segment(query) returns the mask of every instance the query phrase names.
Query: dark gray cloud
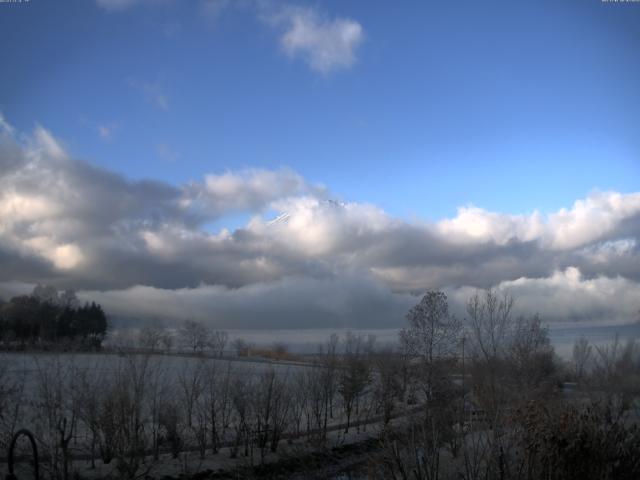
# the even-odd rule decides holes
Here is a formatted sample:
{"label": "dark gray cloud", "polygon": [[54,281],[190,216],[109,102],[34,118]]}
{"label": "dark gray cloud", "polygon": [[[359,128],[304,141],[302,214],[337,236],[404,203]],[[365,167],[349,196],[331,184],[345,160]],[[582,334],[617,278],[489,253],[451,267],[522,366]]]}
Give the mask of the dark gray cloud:
{"label": "dark gray cloud", "polygon": [[[640,275],[640,193],[597,192],[552,215],[507,215],[470,207],[461,208],[455,217],[435,223],[408,222],[388,215],[374,205],[336,202],[329,191],[288,170],[246,170],[206,175],[202,181],[177,186],[151,181],[133,182],[117,174],[69,157],[58,141],[40,126],[30,136],[19,135],[0,117],[0,282],[49,282],[59,287],[83,290],[122,317],[197,316],[222,325],[308,327],[397,325],[417,293],[429,288],[447,288],[458,305],[473,289],[498,285],[518,291],[527,309],[542,305],[550,318],[615,318],[630,321],[638,307],[637,287]],[[248,212],[255,216],[241,229],[211,233],[202,226],[236,212]],[[278,212],[277,220],[267,220],[265,213]],[[579,297],[581,307],[570,306]]]}

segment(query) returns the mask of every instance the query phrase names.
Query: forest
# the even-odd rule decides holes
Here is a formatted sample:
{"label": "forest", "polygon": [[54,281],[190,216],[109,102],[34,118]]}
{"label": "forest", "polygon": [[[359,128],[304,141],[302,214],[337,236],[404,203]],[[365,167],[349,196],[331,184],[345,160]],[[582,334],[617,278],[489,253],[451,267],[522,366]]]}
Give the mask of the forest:
{"label": "forest", "polygon": [[108,327],[107,317],[101,306],[93,302],[81,305],[73,291],[58,292],[54,287],[38,285],[30,295],[15,296],[6,302],[0,301],[0,345],[6,349],[46,348],[55,349],[65,348],[82,349],[99,349],[107,333]]}

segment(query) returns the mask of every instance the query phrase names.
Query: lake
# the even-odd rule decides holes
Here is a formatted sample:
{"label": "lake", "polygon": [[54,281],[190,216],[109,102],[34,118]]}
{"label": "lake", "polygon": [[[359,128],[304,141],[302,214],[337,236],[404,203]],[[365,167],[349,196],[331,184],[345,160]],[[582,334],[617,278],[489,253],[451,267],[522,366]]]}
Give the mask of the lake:
{"label": "lake", "polygon": [[[306,329],[258,330],[228,330],[231,338],[241,337],[250,342],[260,346],[267,346],[277,342],[284,342],[292,352],[302,354],[314,353],[318,351],[318,346],[326,342],[332,333],[337,333],[342,340],[349,331],[357,334],[366,335],[375,335],[378,346],[385,345],[396,345],[399,329],[343,329]],[[550,339],[558,354],[565,359],[570,357],[575,340],[583,336],[593,344],[597,345],[612,342],[617,334],[622,343],[632,339],[640,338],[640,324],[609,324],[593,325],[593,323],[575,323],[565,322],[548,324]]]}

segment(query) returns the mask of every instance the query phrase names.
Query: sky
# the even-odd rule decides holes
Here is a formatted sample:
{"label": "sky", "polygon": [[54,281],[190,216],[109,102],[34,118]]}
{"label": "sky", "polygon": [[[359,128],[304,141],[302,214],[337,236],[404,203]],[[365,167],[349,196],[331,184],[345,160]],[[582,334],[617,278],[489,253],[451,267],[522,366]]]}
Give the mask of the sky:
{"label": "sky", "polygon": [[640,3],[575,0],[421,2],[217,0],[34,0],[0,4],[0,295],[4,298],[42,282],[77,290],[82,298],[99,300],[115,317],[172,322],[191,317],[225,328],[376,328],[401,326],[407,310],[426,289],[445,289],[458,312],[475,289],[493,286],[513,293],[522,312],[539,313],[550,322],[629,323],[637,320],[640,307]]}

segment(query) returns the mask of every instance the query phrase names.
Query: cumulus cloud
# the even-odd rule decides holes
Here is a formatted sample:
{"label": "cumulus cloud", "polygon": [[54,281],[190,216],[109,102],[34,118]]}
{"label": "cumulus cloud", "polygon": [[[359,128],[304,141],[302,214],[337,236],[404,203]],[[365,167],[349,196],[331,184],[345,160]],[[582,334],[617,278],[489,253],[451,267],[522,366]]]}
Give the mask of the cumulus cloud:
{"label": "cumulus cloud", "polygon": [[[120,317],[167,316],[176,319],[193,316],[226,325],[261,326],[341,326],[364,327],[400,324],[408,307],[424,289],[446,288],[459,306],[477,288],[497,286],[513,291],[524,310],[539,312],[551,319],[635,320],[640,278],[640,197],[639,193],[596,192],[553,214],[506,215],[467,205],[453,218],[434,223],[402,220],[391,216],[375,205],[337,201],[331,192],[290,170],[249,169],[214,173],[182,186],[150,181],[131,181],[114,173],[71,158],[60,141],[42,126],[29,135],[19,134],[2,118],[0,125],[0,282],[25,284],[43,282],[88,292]],[[249,214],[252,218],[241,228],[211,232],[205,227],[214,220],[223,225],[227,215]]]}
{"label": "cumulus cloud", "polygon": [[456,217],[439,222],[438,227],[439,231],[463,243],[490,242],[503,245],[513,242],[539,241],[546,247],[555,250],[569,250],[588,245],[605,239],[614,230],[621,227],[623,222],[630,219],[637,219],[637,214],[640,209],[640,193],[622,194],[615,192],[596,192],[585,199],[577,200],[571,209],[562,209],[556,213],[549,215],[547,219],[537,212],[530,215],[510,215],[491,212],[472,206],[460,208]]}
{"label": "cumulus cloud", "polygon": [[[523,277],[515,280],[500,282],[496,287],[513,295],[517,303],[517,310],[528,313],[537,312],[547,321],[568,322],[575,321],[617,324],[636,320],[640,307],[640,284],[620,276],[613,277],[601,276],[593,278],[585,278],[577,267],[570,267],[562,271],[556,271],[547,278],[529,278]],[[458,310],[462,309],[467,300],[474,292],[473,288],[463,287],[451,291],[452,299],[457,306]]]}
{"label": "cumulus cloud", "polygon": [[283,198],[305,194],[323,196],[324,188],[319,185],[312,185],[307,182],[298,174],[288,169],[273,170],[255,169],[246,169],[239,171],[205,175],[204,182],[193,182],[185,187],[185,195],[181,204],[194,207],[208,211],[210,215],[217,216],[226,211],[243,211],[258,212],[271,205],[271,203]]}
{"label": "cumulus cloud", "polygon": [[314,70],[323,74],[327,74],[335,70],[349,68],[355,63],[357,58],[356,53],[358,48],[364,40],[364,29],[357,21],[345,18],[337,18],[331,19],[324,16],[315,9],[309,8],[286,6],[280,10],[277,14],[272,16],[273,23],[284,26],[284,30],[280,38],[281,45],[286,54],[293,58],[300,57]]}

